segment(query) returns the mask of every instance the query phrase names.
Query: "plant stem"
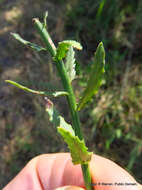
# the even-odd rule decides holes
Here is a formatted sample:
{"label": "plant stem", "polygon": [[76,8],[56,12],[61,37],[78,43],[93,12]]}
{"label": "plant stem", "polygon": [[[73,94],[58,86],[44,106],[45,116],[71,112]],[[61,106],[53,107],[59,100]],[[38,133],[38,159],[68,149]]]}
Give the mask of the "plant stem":
{"label": "plant stem", "polygon": [[[72,124],[75,131],[75,135],[79,137],[80,140],[83,140],[83,136],[80,127],[80,121],[77,109],[77,106],[75,96],[68,76],[63,62],[62,60],[56,60],[56,65],[57,69],[62,81],[63,86],[66,92],[68,92],[67,100],[69,105],[70,113],[71,111],[72,121],[73,122]],[[45,44],[47,49],[50,53],[53,58],[56,54],[56,48],[51,39],[50,36],[45,28],[41,22],[37,19],[33,19],[34,23],[35,26],[42,39]],[[93,189],[91,185],[91,177],[89,169],[88,164],[83,164],[82,166],[81,164],[84,179],[85,185],[87,190],[91,190]]]}
{"label": "plant stem", "polygon": [[56,65],[62,81],[62,83],[64,87],[65,91],[67,91],[69,95],[68,94],[67,99],[69,106],[72,118],[73,126],[73,127],[75,131],[75,135],[79,137],[82,141],[83,138],[82,133],[80,129],[80,122],[78,112],[76,110],[77,107],[74,93],[73,92],[72,86],[71,85],[66,71],[64,65],[63,61],[59,61]]}
{"label": "plant stem", "polygon": [[91,186],[91,182],[92,182],[90,173],[89,166],[88,164],[85,164],[81,165],[82,170],[85,184],[86,190],[92,190],[93,188],[93,186]]}

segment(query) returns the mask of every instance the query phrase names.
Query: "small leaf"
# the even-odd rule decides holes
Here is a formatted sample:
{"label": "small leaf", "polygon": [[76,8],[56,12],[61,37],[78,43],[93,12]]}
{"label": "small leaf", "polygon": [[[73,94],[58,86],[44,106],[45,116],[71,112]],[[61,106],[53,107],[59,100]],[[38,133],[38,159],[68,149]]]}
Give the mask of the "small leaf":
{"label": "small leaf", "polygon": [[18,83],[10,80],[5,80],[5,82],[9,83],[25,91],[40,95],[51,96],[56,97],[66,95],[68,95],[68,93],[63,91],[55,92],[51,92],[39,91],[33,90]]}
{"label": "small leaf", "polygon": [[66,70],[69,76],[71,82],[75,77],[76,73],[75,68],[75,58],[74,57],[75,53],[72,47],[73,46],[70,46],[66,56],[66,63],[65,64]]}
{"label": "small leaf", "polygon": [[80,140],[77,135],[76,137],[74,131],[71,125],[65,122],[64,118],[60,116],[58,112],[54,107],[52,102],[48,99],[45,100],[47,101],[46,108],[47,113],[48,111],[50,121],[54,124],[55,128],[56,126],[59,133],[60,133],[66,143],[67,143],[71,153],[72,161],[75,164],[83,164],[88,163],[91,159],[91,157],[93,153],[87,151],[88,149],[85,145],[84,140]]}
{"label": "small leaf", "polygon": [[46,11],[44,17],[43,29],[44,28],[46,28],[47,24],[48,11]]}
{"label": "small leaf", "polygon": [[58,91],[56,92],[52,92],[52,95],[55,97],[61,96],[65,96],[68,95],[68,92],[62,91]]}
{"label": "small leaf", "polygon": [[102,41],[98,46],[96,51],[94,59],[94,63],[92,67],[92,70],[90,74],[86,89],[85,90],[82,97],[81,98],[77,108],[78,110],[82,109],[85,105],[91,98],[93,95],[97,93],[102,83],[104,74],[105,58],[105,52]]}
{"label": "small leaf", "polygon": [[60,44],[64,44],[65,46],[65,44],[69,46],[73,46],[71,47],[75,48],[79,50],[82,50],[82,47],[80,43],[74,40],[65,40],[61,42],[59,42],[59,46]]}
{"label": "small leaf", "polygon": [[58,49],[57,47],[56,59],[61,60],[65,57],[68,50],[71,45],[74,49],[75,48],[79,50],[82,50],[82,47],[80,43],[73,40],[64,40],[66,41],[59,42]]}
{"label": "small leaf", "polygon": [[11,34],[15,39],[19,41],[23,44],[28,46],[37,51],[38,51],[38,52],[43,50],[46,51],[46,48],[44,48],[40,46],[38,46],[38,45],[25,40],[22,38],[21,37],[19,34],[15,33],[11,33]]}
{"label": "small leaf", "polygon": [[130,171],[132,169],[135,162],[135,161],[139,155],[140,155],[141,151],[140,152],[142,145],[139,143],[138,142],[132,150],[130,154],[130,157],[129,162],[127,167]]}

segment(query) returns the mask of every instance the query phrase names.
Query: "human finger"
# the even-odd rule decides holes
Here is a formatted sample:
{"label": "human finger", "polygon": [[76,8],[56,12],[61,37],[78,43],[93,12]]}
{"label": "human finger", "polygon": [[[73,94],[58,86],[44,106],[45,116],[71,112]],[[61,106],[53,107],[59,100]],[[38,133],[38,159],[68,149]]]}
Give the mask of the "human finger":
{"label": "human finger", "polygon": [[[75,166],[72,164],[70,154],[66,153],[61,153],[57,154],[47,154],[39,156],[30,161],[27,165],[14,180],[13,180],[2,190],[19,190],[19,186],[21,190],[28,190],[28,188],[31,190],[52,190],[64,186],[69,185],[73,185],[77,186],[84,187],[84,184],[80,165]],[[91,173],[92,177],[92,184],[96,190],[123,190],[140,190],[134,178],[129,175],[126,171],[117,165],[113,162],[97,155],[94,155],[91,161],[90,166]],[[126,182],[136,183],[136,185],[127,186],[114,184],[120,182]],[[112,183],[112,185],[109,184]]]}
{"label": "human finger", "polygon": [[112,161],[103,157],[96,155],[95,154],[92,158],[90,168],[92,178],[92,182],[95,188],[95,190],[141,190],[141,185],[139,185],[133,177],[125,170]]}

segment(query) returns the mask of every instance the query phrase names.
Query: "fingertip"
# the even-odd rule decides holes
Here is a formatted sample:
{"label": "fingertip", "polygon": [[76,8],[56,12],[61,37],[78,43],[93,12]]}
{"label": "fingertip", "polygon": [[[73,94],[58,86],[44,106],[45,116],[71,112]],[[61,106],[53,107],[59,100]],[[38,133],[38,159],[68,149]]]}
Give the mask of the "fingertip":
{"label": "fingertip", "polygon": [[142,185],[140,184],[138,184],[139,190],[142,190]]}
{"label": "fingertip", "polygon": [[14,179],[9,182],[3,189],[4,190],[25,190],[29,189],[33,190],[37,189],[41,190],[42,188],[37,175],[36,170],[36,166],[38,159],[38,157],[36,157],[29,162],[27,164]]}
{"label": "fingertip", "polygon": [[65,186],[57,188],[54,190],[83,190],[85,189],[75,186]]}
{"label": "fingertip", "polygon": [[112,161],[108,159],[97,155],[93,155],[92,159],[90,163],[90,169],[92,177],[92,180],[95,185],[95,189],[98,190],[102,189],[104,190],[109,188],[109,190],[141,190],[140,187],[136,181],[128,172],[118,165]]}

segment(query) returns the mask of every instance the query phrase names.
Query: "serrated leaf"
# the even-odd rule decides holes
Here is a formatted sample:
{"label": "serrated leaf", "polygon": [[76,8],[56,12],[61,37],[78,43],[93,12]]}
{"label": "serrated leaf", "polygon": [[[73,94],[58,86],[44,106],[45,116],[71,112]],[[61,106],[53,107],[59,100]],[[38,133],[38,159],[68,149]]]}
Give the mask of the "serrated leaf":
{"label": "serrated leaf", "polygon": [[61,126],[57,128],[58,131],[62,136],[65,142],[67,143],[70,150],[73,164],[84,164],[88,163],[91,159],[92,154],[93,154],[92,152],[88,152],[88,148],[85,145],[84,140],[81,140],[77,137],[79,136],[74,136],[68,131],[63,127]]}
{"label": "serrated leaf", "polygon": [[87,151],[88,149],[85,145],[84,140],[80,140],[77,135],[76,137],[75,134],[75,133],[71,125],[66,122],[63,117],[60,116],[58,111],[54,108],[53,103],[48,99],[46,99],[46,111],[48,112],[49,116],[49,120],[53,123],[56,128],[57,126],[57,130],[61,135],[66,143],[67,143],[71,153],[72,161],[75,164],[83,164],[88,163],[91,159],[91,157],[93,153]]}
{"label": "serrated leaf", "polygon": [[75,53],[72,47],[73,46],[70,46],[68,51],[66,57],[65,67],[67,72],[71,82],[75,77],[76,73],[75,68],[75,56],[74,58],[75,54]]}
{"label": "serrated leaf", "polygon": [[56,55],[56,59],[61,60],[65,57],[68,50],[71,45],[74,49],[75,48],[79,50],[82,50],[82,47],[80,43],[73,40],[64,40],[66,41],[59,42]]}
{"label": "serrated leaf", "polygon": [[19,34],[15,33],[11,33],[11,34],[15,39],[19,41],[23,44],[28,46],[37,51],[38,51],[38,52],[43,50],[46,51],[46,48],[44,48],[34,43],[32,43],[28,41],[27,41],[22,38],[21,37]]}
{"label": "serrated leaf", "polygon": [[5,80],[5,82],[9,83],[25,91],[40,95],[51,96],[56,97],[66,95],[68,95],[68,93],[64,91],[53,92],[39,91],[33,90],[18,83],[14,81],[10,80]]}
{"label": "serrated leaf", "polygon": [[85,90],[82,97],[81,98],[77,108],[78,110],[82,109],[91,98],[91,97],[97,93],[103,81],[104,72],[105,60],[105,52],[102,41],[98,46],[96,51],[94,59],[94,63],[92,67],[92,70],[90,74],[86,89]]}

